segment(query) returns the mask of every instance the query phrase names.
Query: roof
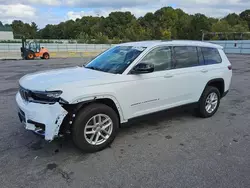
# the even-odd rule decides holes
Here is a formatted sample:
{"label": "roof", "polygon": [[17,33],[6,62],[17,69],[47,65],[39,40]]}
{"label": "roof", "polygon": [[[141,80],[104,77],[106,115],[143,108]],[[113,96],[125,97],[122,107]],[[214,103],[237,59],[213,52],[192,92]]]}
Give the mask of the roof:
{"label": "roof", "polygon": [[178,45],[191,46],[195,46],[206,47],[222,49],[223,47],[219,45],[210,43],[208,42],[197,41],[187,40],[168,40],[170,41],[164,40],[157,40],[153,41],[148,41],[132,42],[120,44],[120,45],[124,46],[128,46],[145,47],[152,47],[162,45]]}

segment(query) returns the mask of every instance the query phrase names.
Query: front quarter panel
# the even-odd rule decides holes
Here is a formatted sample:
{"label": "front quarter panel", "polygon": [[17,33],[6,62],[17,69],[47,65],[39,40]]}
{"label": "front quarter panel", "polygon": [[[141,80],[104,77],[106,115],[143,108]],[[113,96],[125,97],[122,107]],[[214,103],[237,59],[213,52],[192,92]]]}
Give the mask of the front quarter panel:
{"label": "front quarter panel", "polygon": [[117,102],[123,99],[119,99],[116,90],[120,82],[118,83],[106,84],[90,86],[85,87],[78,83],[79,84],[72,84],[67,86],[67,90],[64,85],[64,87],[63,91],[64,91],[61,97],[65,100],[71,104],[75,104],[86,101],[92,101],[100,99],[111,99],[115,104],[119,113],[121,123],[127,122],[127,119],[125,111],[124,106],[122,106],[120,102]]}

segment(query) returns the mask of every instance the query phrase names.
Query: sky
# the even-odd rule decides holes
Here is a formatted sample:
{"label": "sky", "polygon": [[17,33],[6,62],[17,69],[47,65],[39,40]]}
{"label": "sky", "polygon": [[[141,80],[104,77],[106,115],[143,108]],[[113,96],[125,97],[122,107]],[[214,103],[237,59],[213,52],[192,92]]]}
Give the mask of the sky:
{"label": "sky", "polygon": [[250,0],[7,0],[0,0],[0,20],[4,23],[10,23],[14,20],[21,20],[30,23],[33,21],[42,29],[46,24],[57,24],[65,20],[80,18],[87,15],[98,16],[108,16],[109,13],[113,11],[130,11],[137,17],[144,16],[148,12],[154,12],[158,9],[165,6],[171,6],[174,8],[180,8],[189,14],[202,13],[208,16],[221,18],[231,12],[239,13],[248,8],[250,8]]}

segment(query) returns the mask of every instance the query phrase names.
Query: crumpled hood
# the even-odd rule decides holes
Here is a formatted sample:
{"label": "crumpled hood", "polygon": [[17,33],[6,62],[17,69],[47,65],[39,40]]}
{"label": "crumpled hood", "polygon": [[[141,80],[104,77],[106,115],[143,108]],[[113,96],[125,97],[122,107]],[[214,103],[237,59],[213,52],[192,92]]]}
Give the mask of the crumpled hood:
{"label": "crumpled hood", "polygon": [[82,81],[86,86],[92,84],[98,83],[99,84],[108,80],[111,81],[115,75],[116,74],[107,73],[93,70],[84,68],[85,67],[74,67],[70,68],[66,68],[53,70],[37,72],[36,73],[28,74],[23,77],[19,80],[20,85],[25,88],[28,89],[32,90],[43,91],[48,90],[54,87],[58,87],[58,86],[72,82],[77,82]]}

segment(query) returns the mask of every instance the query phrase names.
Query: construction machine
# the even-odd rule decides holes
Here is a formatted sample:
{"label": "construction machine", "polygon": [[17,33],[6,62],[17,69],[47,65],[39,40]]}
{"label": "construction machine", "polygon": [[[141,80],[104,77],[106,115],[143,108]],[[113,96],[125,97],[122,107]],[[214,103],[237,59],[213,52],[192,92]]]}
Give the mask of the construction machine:
{"label": "construction machine", "polygon": [[21,55],[23,59],[28,60],[32,60],[38,57],[38,58],[40,57],[42,59],[49,59],[50,57],[50,55],[48,49],[44,48],[45,47],[40,47],[40,43],[36,41],[32,41],[26,42],[26,40],[23,36],[22,40]]}

